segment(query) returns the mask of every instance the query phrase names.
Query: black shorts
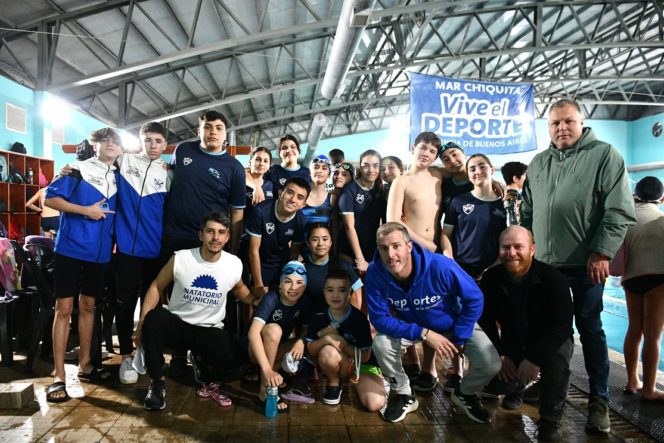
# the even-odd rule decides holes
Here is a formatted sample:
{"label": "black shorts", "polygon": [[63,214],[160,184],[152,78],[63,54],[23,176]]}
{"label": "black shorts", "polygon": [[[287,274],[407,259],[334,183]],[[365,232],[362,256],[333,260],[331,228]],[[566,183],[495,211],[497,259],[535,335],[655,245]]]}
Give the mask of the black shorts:
{"label": "black shorts", "polygon": [[73,258],[56,253],[55,258],[54,283],[55,298],[68,298],[80,294],[95,298],[99,298],[103,295],[105,287],[105,272],[107,264],[90,262]]}
{"label": "black shorts", "polygon": [[622,282],[623,287],[628,290],[638,295],[643,295],[659,285],[664,284],[664,274],[654,274],[652,275],[646,275],[638,277],[633,278]]}
{"label": "black shorts", "polygon": [[42,227],[44,231],[56,231],[59,229],[59,225],[60,217],[58,216],[53,216],[51,217],[42,217],[41,222],[41,227]]}

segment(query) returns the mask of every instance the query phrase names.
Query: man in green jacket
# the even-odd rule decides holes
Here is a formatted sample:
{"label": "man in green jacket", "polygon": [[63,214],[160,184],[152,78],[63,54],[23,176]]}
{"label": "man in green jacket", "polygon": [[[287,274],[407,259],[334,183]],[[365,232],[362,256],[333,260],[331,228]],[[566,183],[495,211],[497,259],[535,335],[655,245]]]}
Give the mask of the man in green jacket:
{"label": "man in green jacket", "polygon": [[528,173],[524,187],[521,214],[522,225],[532,230],[537,248],[535,258],[559,269],[567,278],[573,293],[575,321],[581,339],[590,388],[589,411],[586,431],[606,433],[610,431],[608,408],[608,382],[609,366],[607,344],[600,317],[603,308],[602,299],[604,283],[609,274],[609,263],[624,239],[628,226],[635,223],[634,206],[624,162],[619,152],[610,145],[597,139],[591,128],[584,128],[582,111],[578,103],[570,99],[561,99],[550,106],[548,124],[552,143],[547,150],[536,155],[528,168]]}

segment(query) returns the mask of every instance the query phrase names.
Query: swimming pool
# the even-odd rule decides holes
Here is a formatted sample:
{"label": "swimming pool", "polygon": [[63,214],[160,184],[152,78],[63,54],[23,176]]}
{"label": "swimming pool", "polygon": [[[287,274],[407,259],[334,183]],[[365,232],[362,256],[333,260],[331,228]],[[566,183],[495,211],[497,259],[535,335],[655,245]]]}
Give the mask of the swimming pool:
{"label": "swimming pool", "polygon": [[[613,350],[618,352],[623,353],[623,343],[628,324],[628,319],[624,292],[620,283],[620,278],[609,277],[605,285],[603,301],[604,307],[602,315],[602,321],[607,340],[608,347]],[[664,342],[663,340],[660,352],[659,369],[664,371]]]}

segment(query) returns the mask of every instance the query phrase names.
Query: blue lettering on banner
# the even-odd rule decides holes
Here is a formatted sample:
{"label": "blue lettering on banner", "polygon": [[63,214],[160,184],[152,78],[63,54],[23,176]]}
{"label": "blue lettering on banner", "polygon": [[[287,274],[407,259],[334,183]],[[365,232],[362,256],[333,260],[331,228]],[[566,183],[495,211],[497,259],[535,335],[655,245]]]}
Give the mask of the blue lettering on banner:
{"label": "blue lettering on banner", "polygon": [[411,121],[410,140],[412,144],[418,134],[425,131],[433,132],[439,135],[444,143],[452,141],[458,144],[469,154],[481,152],[487,154],[500,154],[536,150],[535,127],[534,85],[530,84],[510,83],[494,83],[462,80],[411,73]]}

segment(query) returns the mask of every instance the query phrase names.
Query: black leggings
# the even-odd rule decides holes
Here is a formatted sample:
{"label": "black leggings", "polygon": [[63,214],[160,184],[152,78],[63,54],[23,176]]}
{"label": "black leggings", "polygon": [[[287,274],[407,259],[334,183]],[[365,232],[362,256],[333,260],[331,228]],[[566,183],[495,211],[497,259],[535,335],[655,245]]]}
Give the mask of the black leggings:
{"label": "black leggings", "polygon": [[235,362],[228,333],[221,328],[196,326],[187,323],[163,307],[157,307],[146,315],[142,329],[142,342],[145,354],[145,363],[149,376],[153,379],[160,379],[163,375],[163,366],[165,362],[163,354],[165,347],[180,349],[190,349],[199,356],[217,372],[223,372],[235,368]]}

